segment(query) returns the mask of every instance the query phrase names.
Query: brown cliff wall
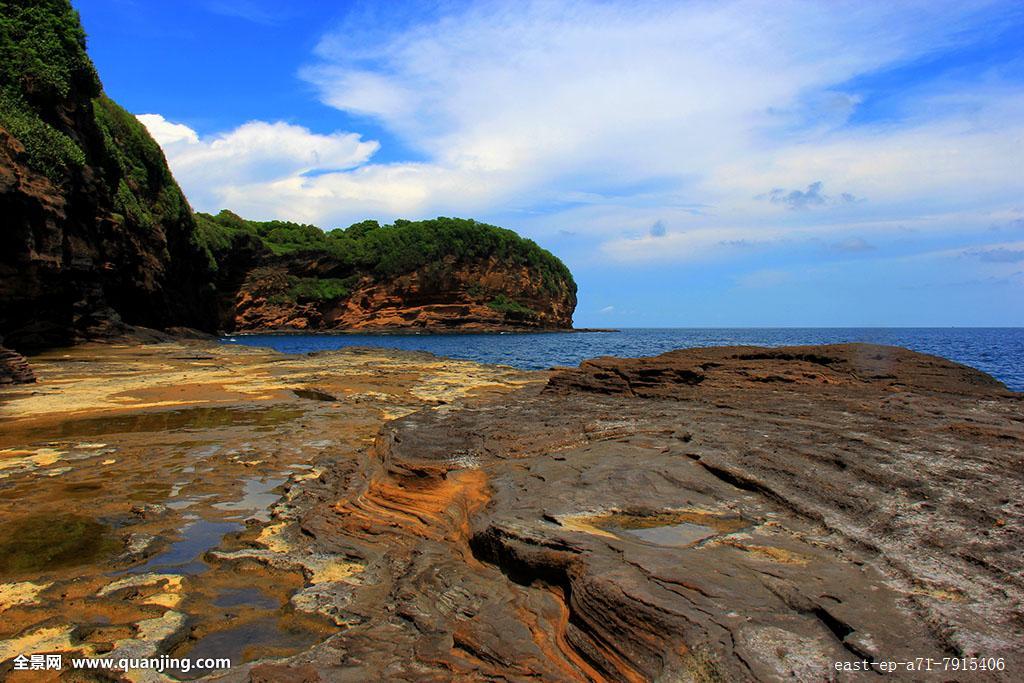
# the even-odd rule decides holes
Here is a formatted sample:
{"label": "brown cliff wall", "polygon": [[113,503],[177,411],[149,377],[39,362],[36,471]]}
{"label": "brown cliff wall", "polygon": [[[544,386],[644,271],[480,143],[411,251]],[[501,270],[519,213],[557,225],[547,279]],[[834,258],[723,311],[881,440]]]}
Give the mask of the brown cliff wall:
{"label": "brown cliff wall", "polygon": [[139,122],[102,94],[100,83],[84,50],[84,37],[73,9],[64,1],[40,6],[3,4],[10,17],[3,25],[2,42],[6,64],[0,71],[0,242],[0,331],[9,346],[19,350],[33,350],[123,332],[127,324],[161,327],[179,325],[215,329],[216,321],[208,264],[194,237],[195,225],[191,210],[169,171],[161,151]]}
{"label": "brown cliff wall", "polygon": [[[211,287],[202,254],[191,241],[193,226],[187,204],[180,198],[182,211],[147,226],[117,212],[109,188],[114,179],[103,176],[102,159],[73,173],[59,185],[26,165],[22,143],[0,127],[0,215],[4,216],[5,227],[0,236],[0,328],[10,345],[20,350],[32,350],[120,333],[129,324],[161,328],[177,325],[216,329]],[[83,135],[101,135],[95,126],[84,126]],[[160,191],[180,193],[175,184]]]}
{"label": "brown cliff wall", "polygon": [[457,262],[453,259],[382,281],[366,275],[353,279],[351,292],[345,296],[329,300],[291,299],[287,292],[295,277],[330,277],[331,263],[314,259],[280,262],[252,269],[235,295],[234,309],[225,324],[239,331],[284,330],[435,330],[454,329],[477,331],[515,329],[570,329],[576,301],[573,292],[566,290],[557,292],[545,287],[538,274],[525,266],[511,267],[493,259]]}

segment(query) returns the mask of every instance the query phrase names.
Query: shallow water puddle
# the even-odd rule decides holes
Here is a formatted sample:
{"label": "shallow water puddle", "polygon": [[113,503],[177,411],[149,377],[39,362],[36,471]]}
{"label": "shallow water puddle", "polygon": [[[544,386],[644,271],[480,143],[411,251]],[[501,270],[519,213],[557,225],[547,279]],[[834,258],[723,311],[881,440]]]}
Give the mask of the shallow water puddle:
{"label": "shallow water puddle", "polygon": [[619,535],[626,535],[635,537],[646,542],[658,545],[682,547],[694,544],[718,534],[717,530],[711,527],[687,522],[683,522],[678,524],[647,528],[627,529],[612,527],[604,527],[609,531]]}
{"label": "shallow water puddle", "polygon": [[187,575],[200,573],[208,569],[209,565],[202,561],[202,556],[210,550],[217,547],[225,535],[243,529],[242,523],[231,521],[213,521],[201,518],[189,523],[181,529],[181,539],[172,543],[166,550],[150,558],[143,564],[128,569],[126,573],[136,574],[156,572]]}
{"label": "shallow water puddle", "polygon": [[[279,653],[283,654],[305,650],[315,644],[321,638],[318,634],[311,632],[284,628],[274,615],[243,623],[233,627],[207,634],[186,649],[184,653],[175,653],[176,657],[182,655],[194,660],[201,658],[230,658],[233,665],[265,655],[272,656]],[[168,670],[167,674],[181,680],[191,680],[210,671],[192,672]]]}
{"label": "shallow water puddle", "polygon": [[216,503],[211,506],[217,509],[231,512],[248,513],[244,516],[255,518],[261,521],[268,521],[270,517],[269,509],[281,496],[273,491],[285,482],[286,478],[263,478],[255,477],[245,480],[242,499],[238,501]]}
{"label": "shallow water puddle", "polygon": [[610,536],[668,547],[689,547],[716,536],[735,532],[750,526],[749,521],[737,515],[719,513],[695,509],[673,510],[618,510],[604,513],[571,515],[560,518],[559,523],[565,528],[606,536]]}
{"label": "shallow water puddle", "polygon": [[239,588],[230,588],[223,590],[212,600],[212,604],[217,607],[251,607],[261,609],[274,609],[280,606],[278,600],[255,587],[243,587]]}
{"label": "shallow water puddle", "polygon": [[111,535],[109,527],[91,518],[73,514],[55,515],[37,514],[0,525],[0,576],[40,572],[92,563],[113,555],[120,547],[120,543]]}

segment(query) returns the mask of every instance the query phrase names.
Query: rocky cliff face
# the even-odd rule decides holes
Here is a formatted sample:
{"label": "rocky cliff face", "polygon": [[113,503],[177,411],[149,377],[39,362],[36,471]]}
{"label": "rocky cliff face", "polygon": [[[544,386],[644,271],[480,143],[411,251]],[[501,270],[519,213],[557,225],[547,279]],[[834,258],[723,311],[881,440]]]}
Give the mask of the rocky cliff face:
{"label": "rocky cliff face", "polygon": [[468,219],[443,217],[419,221],[397,220],[386,226],[370,220],[327,232],[317,227],[283,221],[249,221],[225,210],[216,215],[196,214],[200,241],[215,266],[222,329],[230,331],[445,330],[570,329],[576,301],[576,285],[568,268],[554,255],[510,230]]}
{"label": "rocky cliff face", "polygon": [[0,333],[12,349],[25,352],[87,340],[118,338],[145,328],[189,327],[209,331],[306,330],[571,328],[576,288],[566,267],[552,255],[509,231],[467,220],[399,221],[385,228],[370,220],[329,234],[313,226],[274,221],[256,224],[224,211],[217,216],[193,215],[159,148],[140,123],[105,95],[85,49],[85,39],[76,13],[66,0],[27,3],[0,1],[0,217]]}
{"label": "rocky cliff face", "polygon": [[[0,211],[7,225],[0,237],[0,329],[14,348],[30,350],[121,334],[132,324],[159,328],[181,325],[215,330],[216,322],[211,287],[202,254],[191,240],[192,225],[187,206],[174,184],[158,188],[157,193],[176,193],[183,210],[147,225],[117,212],[109,188],[114,179],[103,175],[104,152],[96,152],[96,166],[84,166],[58,185],[25,164],[23,145],[0,127]],[[85,132],[99,134],[95,127],[87,126]]]}
{"label": "rocky cliff face", "polygon": [[0,73],[0,215],[4,216],[0,239],[0,331],[15,350],[30,350],[122,333],[131,325],[158,327],[181,325],[214,329],[216,317],[206,257],[195,242],[192,212],[169,172],[160,149],[135,119],[104,95],[84,48],[84,39],[76,15],[67,2],[30,4],[4,2],[0,39],[5,64]]}
{"label": "rocky cliff face", "polygon": [[308,278],[320,271],[330,272],[330,264],[315,259],[291,260],[253,269],[239,286],[227,326],[240,331],[277,330],[433,330],[456,329],[477,331],[515,329],[571,329],[576,296],[567,289],[554,292],[545,287],[538,274],[525,266],[511,267],[492,258],[460,263],[450,257],[441,263],[383,280],[364,275],[353,278],[350,292],[338,297],[321,300],[288,297],[288,292],[296,278]]}

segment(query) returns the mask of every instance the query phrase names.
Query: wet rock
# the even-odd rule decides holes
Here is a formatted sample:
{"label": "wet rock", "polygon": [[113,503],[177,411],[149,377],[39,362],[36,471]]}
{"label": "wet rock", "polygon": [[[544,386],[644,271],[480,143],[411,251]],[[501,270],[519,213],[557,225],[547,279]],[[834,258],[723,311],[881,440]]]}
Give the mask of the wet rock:
{"label": "wet rock", "polygon": [[322,680],[316,668],[308,665],[304,666],[288,666],[269,664],[264,664],[251,668],[249,676],[250,683],[318,683]]}
{"label": "wet rock", "polygon": [[116,660],[124,658],[135,659],[150,658],[156,656],[161,649],[165,650],[173,644],[181,641],[186,635],[187,615],[174,610],[167,610],[160,616],[140,621],[134,625],[134,632],[132,637],[116,641],[114,649],[103,656]]}
{"label": "wet rock", "polygon": [[106,597],[118,594],[125,600],[137,600],[143,603],[170,608],[176,607],[183,599],[182,595],[184,578],[176,574],[165,574],[148,573],[130,575],[107,584],[96,593],[96,597]]}
{"label": "wet rock", "polygon": [[132,533],[125,540],[124,552],[117,559],[117,563],[134,563],[146,558],[153,553],[155,547],[159,543],[159,539],[156,535],[141,533]]}
{"label": "wet rock", "polygon": [[300,398],[331,402],[339,400],[336,397],[324,391],[311,387],[291,389],[293,393]]}
{"label": "wet rock", "polygon": [[0,583],[0,614],[13,606],[32,604],[37,603],[40,594],[49,587],[52,583],[37,583],[26,581],[25,582],[7,583]]}
{"label": "wet rock", "polygon": [[0,346],[0,385],[9,384],[19,384],[32,383],[36,381],[34,374],[26,359],[15,351]]}
{"label": "wet rock", "polygon": [[[300,525],[317,492],[331,491],[347,468],[357,471],[387,413],[405,414],[442,401],[454,406],[480,392],[494,394],[543,379],[537,374],[419,354],[368,349],[290,356],[245,347],[172,342],[162,345],[84,345],[43,353],[33,359],[42,380],[38,392],[9,387],[4,394],[4,418],[0,438],[0,482],[10,495],[0,496],[0,652],[31,652],[38,642],[61,652],[110,651],[118,644],[162,656],[231,656],[243,681],[252,661],[290,656],[366,619],[348,608],[348,595],[361,588],[363,569],[356,556],[311,547]],[[188,614],[187,626],[161,641],[136,625],[170,612]],[[296,387],[314,387],[341,399],[335,404],[313,404],[290,391]],[[0,657],[0,679],[12,664]],[[149,565],[126,568],[144,558]]]}
{"label": "wet rock", "polygon": [[130,510],[133,515],[141,520],[150,521],[158,519],[169,514],[170,510],[166,505],[150,503],[139,505],[133,505]]}

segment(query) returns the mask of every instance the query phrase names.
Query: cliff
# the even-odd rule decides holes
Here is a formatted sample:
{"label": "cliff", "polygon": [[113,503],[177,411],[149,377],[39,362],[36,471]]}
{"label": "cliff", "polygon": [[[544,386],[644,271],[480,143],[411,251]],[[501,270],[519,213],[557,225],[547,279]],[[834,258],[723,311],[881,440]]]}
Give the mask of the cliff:
{"label": "cliff", "polygon": [[85,341],[134,337],[165,338],[137,328],[191,327],[206,331],[389,329],[542,329],[571,327],[576,287],[568,270],[555,256],[510,231],[468,220],[443,218],[382,226],[371,220],[332,232],[284,221],[253,222],[223,211],[216,216],[193,213],[169,170],[161,150],[137,119],[106,96],[87,53],[78,15],[66,0],[27,3],[0,0],[0,216],[0,334],[9,348],[24,353]]}
{"label": "cliff", "polygon": [[287,330],[442,330],[571,329],[577,288],[568,269],[549,252],[507,230],[466,219],[443,218],[414,222],[401,220],[385,227],[368,220],[345,229],[325,232],[316,227],[279,221],[263,222],[247,221],[225,210],[216,216],[197,214],[201,239],[216,266],[222,329],[238,331]]}
{"label": "cliff", "polygon": [[215,330],[216,316],[210,272],[205,255],[196,242],[193,214],[169,171],[161,151],[141,124],[104,94],[92,64],[85,52],[85,38],[76,13],[65,0],[29,3],[0,1],[0,213],[5,219],[0,236],[0,333],[11,348],[25,351],[124,334],[132,324],[151,327],[186,326]]}

